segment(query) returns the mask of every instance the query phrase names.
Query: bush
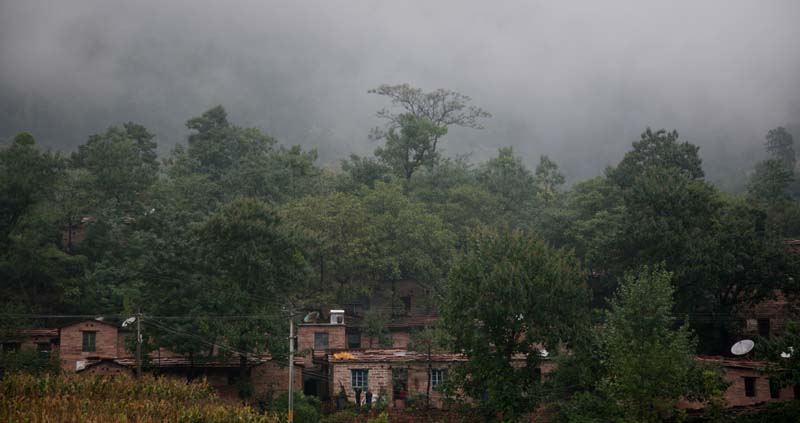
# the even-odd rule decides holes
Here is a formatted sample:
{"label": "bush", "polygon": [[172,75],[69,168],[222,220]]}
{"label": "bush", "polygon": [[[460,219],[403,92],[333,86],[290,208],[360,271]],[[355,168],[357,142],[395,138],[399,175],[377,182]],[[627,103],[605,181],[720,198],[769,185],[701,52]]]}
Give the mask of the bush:
{"label": "bush", "polygon": [[[313,396],[307,396],[299,392],[294,392],[294,423],[316,423],[320,421],[321,408],[321,404],[319,399]],[[268,409],[273,415],[280,416],[279,421],[284,422],[287,420],[288,404],[288,391],[281,394],[269,404]]]}
{"label": "bush", "polygon": [[359,416],[357,412],[353,410],[344,410],[325,416],[321,420],[320,418],[320,423],[352,423],[358,421]]}
{"label": "bush", "polygon": [[368,419],[367,423],[389,423],[388,414],[385,412],[381,412],[378,416],[374,418]]}
{"label": "bush", "polygon": [[23,349],[22,350],[11,352],[0,352],[0,379],[5,374],[26,373],[38,375],[43,374],[57,375],[60,371],[60,360],[58,354],[53,352],[43,356],[39,351]]}
{"label": "bush", "polygon": [[758,412],[751,414],[736,416],[734,420],[738,423],[765,423],[788,422],[800,422],[800,400],[787,401],[789,402],[771,403],[760,408]]}
{"label": "bush", "polygon": [[564,403],[559,404],[558,411],[559,416],[558,421],[566,422],[595,423],[602,423],[617,420],[619,412],[614,405],[612,400],[594,392],[580,392],[575,394],[572,398]]}

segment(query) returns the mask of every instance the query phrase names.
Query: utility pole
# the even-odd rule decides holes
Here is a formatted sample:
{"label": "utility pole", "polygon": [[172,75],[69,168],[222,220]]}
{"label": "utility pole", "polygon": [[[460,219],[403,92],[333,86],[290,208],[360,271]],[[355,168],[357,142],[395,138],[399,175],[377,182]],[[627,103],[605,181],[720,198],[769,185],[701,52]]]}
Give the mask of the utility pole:
{"label": "utility pole", "polygon": [[136,362],[137,366],[136,371],[136,375],[137,379],[141,379],[142,367],[141,347],[142,347],[141,322],[142,315],[140,311],[136,314],[136,328],[137,332],[136,339]]}
{"label": "utility pole", "polygon": [[288,423],[293,423],[293,379],[294,349],[294,343],[295,335],[294,337],[293,316],[293,311],[290,311],[289,318],[289,365],[289,379],[288,402]]}

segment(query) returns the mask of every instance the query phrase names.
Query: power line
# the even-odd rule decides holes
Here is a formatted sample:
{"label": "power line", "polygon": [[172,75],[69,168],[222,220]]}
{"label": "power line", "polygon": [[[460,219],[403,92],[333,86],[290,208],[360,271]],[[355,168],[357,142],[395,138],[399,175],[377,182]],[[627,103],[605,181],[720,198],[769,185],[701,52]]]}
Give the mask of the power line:
{"label": "power line", "polygon": [[[205,320],[210,319],[219,320],[243,320],[247,319],[260,320],[277,317],[276,314],[255,314],[251,315],[191,315],[177,316],[143,315],[150,319],[177,320]],[[126,318],[129,316],[116,314],[90,315],[59,315],[37,314],[0,314],[0,318],[37,319],[89,319],[102,321],[106,319],[121,319]]]}
{"label": "power line", "polygon": [[147,322],[159,328],[180,336],[192,338],[208,346],[227,350],[242,355],[246,355],[250,354],[250,353],[239,350],[230,346],[226,344],[215,342],[209,341],[201,336],[173,328],[167,326],[162,323],[158,323],[149,318]]}

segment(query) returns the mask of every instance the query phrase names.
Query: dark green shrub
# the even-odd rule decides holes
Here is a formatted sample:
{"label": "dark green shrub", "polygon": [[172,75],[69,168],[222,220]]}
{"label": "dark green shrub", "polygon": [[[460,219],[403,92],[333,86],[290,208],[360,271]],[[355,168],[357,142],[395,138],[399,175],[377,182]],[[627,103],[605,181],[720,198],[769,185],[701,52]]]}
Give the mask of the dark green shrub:
{"label": "dark green shrub", "polygon": [[[299,392],[294,392],[294,423],[316,423],[320,421],[321,409],[321,402],[317,397],[311,396],[307,396]],[[268,409],[272,414],[279,416],[280,422],[286,422],[287,418],[288,404],[288,392],[283,392],[269,404]]]}

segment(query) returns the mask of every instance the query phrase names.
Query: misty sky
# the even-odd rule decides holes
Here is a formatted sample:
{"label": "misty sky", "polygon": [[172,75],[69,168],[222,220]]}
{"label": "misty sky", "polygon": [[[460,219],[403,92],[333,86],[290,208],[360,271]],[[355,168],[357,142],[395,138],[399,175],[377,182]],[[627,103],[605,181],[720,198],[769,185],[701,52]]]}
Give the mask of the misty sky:
{"label": "misty sky", "polygon": [[0,140],[23,130],[31,131],[43,145],[68,151],[110,125],[133,120],[155,131],[163,155],[188,135],[183,122],[217,104],[225,105],[234,124],[257,127],[285,142],[319,149],[322,165],[354,153],[369,154],[376,146],[366,139],[370,128],[380,123],[373,116],[387,101],[366,91],[383,83],[408,83],[425,89],[446,88],[462,92],[494,115],[483,130],[452,130],[443,143],[448,154],[471,153],[475,162],[495,155],[498,147],[512,145],[532,167],[541,153],[551,155],[573,181],[599,174],[606,165],[615,164],[645,127],[677,129],[685,139],[700,145],[709,177],[724,186],[731,173],[753,164],[762,150],[763,135],[772,127],[788,124],[800,140],[800,84],[800,1],[527,1],[292,1],[1,0],[0,19]]}

